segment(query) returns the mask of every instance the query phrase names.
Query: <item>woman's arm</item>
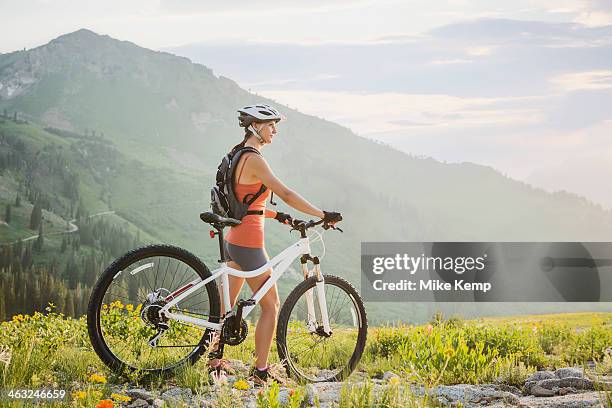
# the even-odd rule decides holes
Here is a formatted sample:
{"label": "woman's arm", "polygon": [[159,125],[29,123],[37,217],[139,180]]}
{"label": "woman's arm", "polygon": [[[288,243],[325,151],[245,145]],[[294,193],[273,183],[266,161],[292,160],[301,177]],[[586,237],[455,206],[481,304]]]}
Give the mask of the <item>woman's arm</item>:
{"label": "woman's arm", "polygon": [[323,211],[313,205],[294,191],[285,185],[281,180],[276,177],[267,163],[261,156],[254,156],[247,164],[252,172],[263,184],[290,206],[299,211],[316,217],[323,218],[324,214]]}

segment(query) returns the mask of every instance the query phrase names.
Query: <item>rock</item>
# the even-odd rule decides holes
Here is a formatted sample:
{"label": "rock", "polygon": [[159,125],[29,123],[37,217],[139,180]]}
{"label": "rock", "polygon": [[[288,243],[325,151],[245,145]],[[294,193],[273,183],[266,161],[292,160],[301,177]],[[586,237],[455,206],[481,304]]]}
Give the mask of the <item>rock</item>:
{"label": "rock", "polygon": [[130,405],[127,406],[130,408],[142,408],[149,407],[149,405],[147,401],[139,398],[139,399],[134,400]]}
{"label": "rock", "polygon": [[318,396],[321,407],[327,407],[339,401],[341,389],[343,384],[336,382],[324,382],[320,383],[312,384],[315,389]]}
{"label": "rock", "polygon": [[162,399],[171,406],[174,406],[180,403],[184,403],[189,404],[191,403],[192,393],[191,389],[187,388],[180,388],[176,387],[178,388],[173,388],[169,389],[163,393],[162,392],[161,399]]}
{"label": "rock", "polygon": [[305,390],[305,402],[306,402],[308,406],[314,406],[315,404],[316,399],[318,398],[318,394],[316,388],[310,383],[306,385]]}
{"label": "rock", "polygon": [[565,367],[567,368],[563,368],[557,369],[554,373],[554,374],[557,378],[561,378],[561,379],[570,377],[579,378],[583,378],[584,376],[584,370],[580,367]]}
{"label": "rock", "polygon": [[278,400],[281,406],[284,406],[288,404],[289,398],[289,390],[287,389],[281,389],[279,392],[278,396]]}
{"label": "rock", "polygon": [[564,387],[572,387],[576,389],[583,390],[595,390],[593,381],[586,378],[567,377],[560,379],[548,379],[537,382],[537,386],[538,385],[543,388],[552,389],[555,387],[561,388]]}
{"label": "rock", "polygon": [[382,379],[384,381],[388,381],[392,378],[400,378],[399,375],[398,375],[391,371],[387,371],[383,374]]}
{"label": "rock", "polygon": [[212,401],[206,400],[201,400],[199,406],[201,408],[213,408],[215,405]]}
{"label": "rock", "polygon": [[126,395],[132,398],[132,400],[142,399],[150,403],[155,399],[154,395],[146,390],[141,388],[133,388],[135,389],[130,389],[125,392],[125,396]]}
{"label": "rock", "polygon": [[153,407],[157,408],[161,408],[165,406],[165,402],[161,399],[157,398],[155,398],[152,402]]}
{"label": "rock", "polygon": [[[576,408],[597,407],[601,406],[601,395],[597,392],[585,392],[587,393],[573,394],[568,394],[563,396],[541,397],[530,396],[520,397],[519,402],[520,406],[534,408]],[[496,408],[507,407],[501,404],[491,405]]]}
{"label": "rock", "polygon": [[556,392],[552,390],[543,387],[537,384],[531,388],[531,394],[537,397],[548,397],[556,395]]}
{"label": "rock", "polygon": [[523,393],[527,395],[531,395],[531,390],[537,383],[537,381],[526,381],[526,382],[523,388]]}
{"label": "rock", "polygon": [[538,371],[529,376],[526,380],[526,382],[537,381],[539,381],[547,379],[552,379],[556,378],[555,373],[551,371]]}
{"label": "rock", "polygon": [[509,392],[516,395],[523,395],[523,393],[517,388],[513,385],[503,384],[484,384],[481,386],[489,388],[493,388],[497,390]]}
{"label": "rock", "polygon": [[571,393],[575,393],[573,392],[577,391],[570,387],[563,387],[565,388],[561,388],[558,390],[558,394],[562,396]]}
{"label": "rock", "polygon": [[509,392],[499,390],[497,386],[494,385],[478,386],[466,384],[458,384],[460,385],[444,386],[439,386],[430,391],[433,396],[445,398],[448,402],[453,403],[460,402],[465,405],[472,403],[479,403],[483,401],[489,402],[495,400],[502,400],[507,403],[512,404],[516,404],[518,401],[518,397]]}

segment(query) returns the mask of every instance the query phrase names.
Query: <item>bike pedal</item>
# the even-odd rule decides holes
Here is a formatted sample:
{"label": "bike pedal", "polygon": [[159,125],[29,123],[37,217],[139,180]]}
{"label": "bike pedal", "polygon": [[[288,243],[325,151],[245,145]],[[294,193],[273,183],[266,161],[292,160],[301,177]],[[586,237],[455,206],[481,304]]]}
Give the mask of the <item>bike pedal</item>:
{"label": "bike pedal", "polygon": [[257,303],[256,302],[254,299],[250,299],[244,300],[244,299],[240,299],[237,303],[239,307],[252,306],[253,306]]}

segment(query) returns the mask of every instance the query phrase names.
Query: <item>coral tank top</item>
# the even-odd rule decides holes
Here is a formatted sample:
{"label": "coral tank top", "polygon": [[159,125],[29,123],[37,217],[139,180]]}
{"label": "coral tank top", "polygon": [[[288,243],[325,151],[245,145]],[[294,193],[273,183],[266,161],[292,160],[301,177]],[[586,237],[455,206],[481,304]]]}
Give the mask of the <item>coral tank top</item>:
{"label": "coral tank top", "polygon": [[[229,232],[225,235],[225,240],[234,245],[252,248],[264,248],[264,217],[274,217],[277,212],[267,210],[264,203],[271,193],[271,189],[266,189],[266,191],[255,200],[248,208],[248,210],[263,211],[262,215],[253,214],[244,216],[240,225],[230,228]],[[249,194],[254,195],[258,192],[263,183],[243,184],[235,183],[235,191],[237,199],[241,201]],[[236,180],[239,181],[246,162],[251,155],[245,157],[240,171]]]}

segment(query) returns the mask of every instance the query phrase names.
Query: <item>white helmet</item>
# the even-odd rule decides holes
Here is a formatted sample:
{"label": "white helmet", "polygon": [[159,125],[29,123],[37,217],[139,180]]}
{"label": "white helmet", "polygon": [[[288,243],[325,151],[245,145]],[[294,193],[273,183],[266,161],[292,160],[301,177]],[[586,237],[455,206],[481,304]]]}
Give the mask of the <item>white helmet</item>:
{"label": "white helmet", "polygon": [[263,122],[273,120],[277,122],[284,118],[279,111],[269,105],[265,104],[249,105],[238,110],[239,114],[239,125],[246,128],[250,126],[253,122]]}

